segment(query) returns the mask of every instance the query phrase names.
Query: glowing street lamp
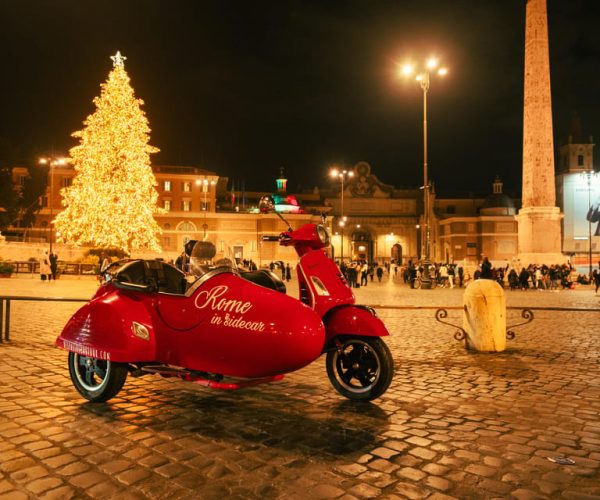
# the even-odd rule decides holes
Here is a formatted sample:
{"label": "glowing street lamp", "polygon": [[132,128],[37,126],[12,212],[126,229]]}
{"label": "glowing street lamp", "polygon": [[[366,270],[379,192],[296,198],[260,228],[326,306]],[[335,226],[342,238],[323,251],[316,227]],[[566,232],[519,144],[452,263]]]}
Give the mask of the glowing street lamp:
{"label": "glowing street lamp", "polygon": [[52,254],[53,236],[53,207],[54,185],[54,169],[59,166],[64,166],[68,164],[68,159],[61,157],[42,157],[38,159],[38,164],[43,165],[48,165],[49,169],[50,177],[50,193],[48,199],[48,205],[50,213],[50,220],[49,227],[50,231],[49,246],[49,250]]}
{"label": "glowing street lamp", "polygon": [[431,278],[429,274],[430,244],[430,185],[428,176],[427,141],[427,93],[430,87],[430,79],[432,73],[442,76],[446,75],[448,71],[446,67],[439,67],[439,61],[436,57],[431,57],[425,61],[424,67],[417,68],[411,63],[405,63],[400,69],[400,74],[405,77],[415,76],[415,80],[418,81],[423,92],[423,149],[424,165],[423,170],[424,182],[423,186],[424,196],[424,222],[422,230],[424,234],[423,240],[424,244],[424,274],[422,280],[422,288],[428,289],[431,288]]}
{"label": "glowing street lamp", "polygon": [[344,238],[344,228],[347,217],[344,216],[344,182],[347,177],[351,179],[354,175],[353,171],[344,170],[340,170],[334,167],[330,172],[330,177],[339,179],[341,183],[341,206],[339,223],[341,235],[341,262],[343,262]]}

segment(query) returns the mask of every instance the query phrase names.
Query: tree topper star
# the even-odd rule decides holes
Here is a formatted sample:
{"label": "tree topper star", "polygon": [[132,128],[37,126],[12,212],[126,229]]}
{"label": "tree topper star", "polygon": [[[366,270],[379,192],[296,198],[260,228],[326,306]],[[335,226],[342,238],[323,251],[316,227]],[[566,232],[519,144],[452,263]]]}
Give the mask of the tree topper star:
{"label": "tree topper star", "polygon": [[116,51],[118,52],[113,56],[110,56],[113,62],[113,66],[116,67],[124,67],[124,61],[128,58],[126,57],[121,55],[120,51]]}

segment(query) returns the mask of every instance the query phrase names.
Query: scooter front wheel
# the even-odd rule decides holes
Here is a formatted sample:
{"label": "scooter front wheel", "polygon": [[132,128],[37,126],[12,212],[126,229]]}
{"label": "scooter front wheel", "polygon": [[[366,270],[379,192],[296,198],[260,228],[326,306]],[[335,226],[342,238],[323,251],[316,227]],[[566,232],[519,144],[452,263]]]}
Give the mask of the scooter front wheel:
{"label": "scooter front wheel", "polygon": [[112,362],[108,360],[104,360],[83,356],[69,351],[68,361],[70,377],[77,391],[85,398],[92,402],[104,402],[115,396],[119,392],[123,386],[127,377],[128,372],[126,364]]}
{"label": "scooter front wheel", "polygon": [[326,359],[326,366],[329,379],[335,389],[344,396],[352,400],[361,401],[369,401],[382,395],[390,385],[393,375],[393,359],[388,347],[379,337],[347,337],[338,339],[341,345],[334,351],[328,353]]}

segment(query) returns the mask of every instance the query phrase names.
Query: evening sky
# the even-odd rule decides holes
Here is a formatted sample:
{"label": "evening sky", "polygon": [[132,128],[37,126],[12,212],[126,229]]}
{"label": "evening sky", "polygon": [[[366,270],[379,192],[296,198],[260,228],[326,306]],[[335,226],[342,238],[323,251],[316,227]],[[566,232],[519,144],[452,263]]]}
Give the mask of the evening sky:
{"label": "evening sky", "polygon": [[[422,93],[417,83],[397,78],[397,65],[410,56],[416,61],[435,53],[450,70],[444,80],[432,78],[428,115],[430,173],[439,193],[474,190],[486,194],[496,173],[502,176],[508,193],[519,195],[521,165],[525,0],[346,0],[209,1],[205,0],[0,0],[0,59],[2,66],[0,136],[20,149],[22,158],[53,151],[66,153],[75,143],[70,135],[94,109],[92,102],[113,65],[109,57],[119,50],[127,57],[126,67],[137,95],[143,99],[152,130],[151,143],[161,149],[153,163],[201,166],[251,189],[271,190],[282,166],[292,190],[328,184],[328,166],[367,161],[382,182],[406,188],[422,185],[423,162]],[[600,29],[600,10],[597,0],[548,0],[555,146],[565,143],[573,115],[580,117],[584,134],[600,138]]]}

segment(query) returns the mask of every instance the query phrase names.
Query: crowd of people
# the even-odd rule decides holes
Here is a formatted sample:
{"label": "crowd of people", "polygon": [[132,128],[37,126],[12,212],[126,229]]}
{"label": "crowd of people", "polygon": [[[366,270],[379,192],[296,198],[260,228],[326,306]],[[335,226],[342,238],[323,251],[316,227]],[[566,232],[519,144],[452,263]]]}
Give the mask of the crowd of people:
{"label": "crowd of people", "polygon": [[[531,289],[542,290],[573,289],[576,283],[583,285],[594,285],[597,294],[600,287],[600,263],[590,276],[576,273],[570,263],[565,264],[543,265],[531,264],[525,267],[515,267],[510,265],[494,267],[487,257],[484,257],[479,265],[472,272],[461,264],[447,263],[431,263],[429,269],[429,275],[435,286],[452,288],[457,287],[465,287],[471,280],[484,279],[494,280],[504,288],[512,290],[527,290]],[[375,263],[370,265],[364,261],[341,263],[340,268],[346,279],[351,287],[365,286],[376,277],[380,283],[385,273],[396,278],[399,273],[404,283],[414,288],[417,281],[422,279],[425,270],[422,263],[414,263],[410,259],[406,265],[400,265],[394,262],[381,264]]]}

